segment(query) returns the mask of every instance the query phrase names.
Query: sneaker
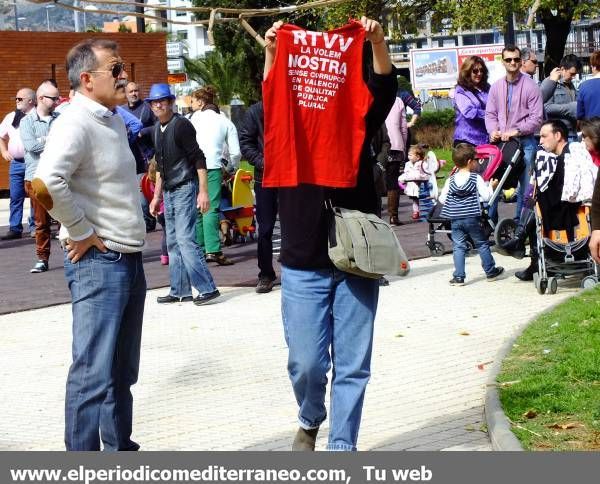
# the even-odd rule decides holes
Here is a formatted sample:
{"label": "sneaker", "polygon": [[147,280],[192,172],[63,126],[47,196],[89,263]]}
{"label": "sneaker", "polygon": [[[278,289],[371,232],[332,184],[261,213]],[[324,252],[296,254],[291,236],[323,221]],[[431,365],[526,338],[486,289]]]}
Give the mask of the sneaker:
{"label": "sneaker", "polygon": [[180,297],[171,295],[169,293],[169,295],[157,297],[157,303],[162,304],[166,304],[182,302],[191,302],[194,298],[191,296]]}
{"label": "sneaker", "polygon": [[36,238],[36,230],[32,230],[30,233],[30,237],[32,238]]}
{"label": "sneaker", "polygon": [[486,275],[487,280],[489,281],[493,281],[497,279],[504,271],[504,267],[497,266],[491,271],[490,272],[490,273]]}
{"label": "sneaker", "polygon": [[35,265],[30,271],[30,273],[40,273],[48,271],[49,267],[47,261],[39,260],[38,261]]}
{"label": "sneaker", "polygon": [[6,233],[6,234],[1,237],[0,238],[2,240],[9,240],[20,239],[22,236],[23,235],[19,232],[17,232],[10,230]]}
{"label": "sneaker", "polygon": [[161,265],[169,265],[169,256],[167,255],[161,255],[160,257],[160,261]]}
{"label": "sneaker", "polygon": [[449,281],[450,285],[454,285],[461,286],[465,284],[465,279],[462,277],[454,277]]}
{"label": "sneaker", "polygon": [[274,279],[272,279],[268,277],[260,277],[257,284],[256,289],[255,288],[256,293],[268,293],[272,291],[274,284]]}
{"label": "sneaker", "polygon": [[220,293],[217,289],[209,293],[200,294],[195,299],[194,297],[193,301],[195,305],[201,305],[206,303],[220,296]]}

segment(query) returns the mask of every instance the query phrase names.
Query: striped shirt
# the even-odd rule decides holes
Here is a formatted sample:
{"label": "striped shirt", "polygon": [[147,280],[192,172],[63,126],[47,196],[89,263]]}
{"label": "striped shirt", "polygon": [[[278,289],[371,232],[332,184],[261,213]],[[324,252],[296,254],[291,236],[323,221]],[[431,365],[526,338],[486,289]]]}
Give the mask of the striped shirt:
{"label": "striped shirt", "polygon": [[47,137],[52,123],[59,113],[52,113],[45,119],[40,117],[36,109],[34,109],[20,121],[20,133],[25,151],[25,180],[30,181],[34,178],[40,157],[45,147]]}
{"label": "striped shirt", "polygon": [[479,217],[481,214],[481,209],[477,185],[477,179],[478,175],[475,173],[471,173],[466,183],[459,186],[456,182],[454,174],[450,179],[446,199],[440,215],[444,218],[452,220],[473,217]]}

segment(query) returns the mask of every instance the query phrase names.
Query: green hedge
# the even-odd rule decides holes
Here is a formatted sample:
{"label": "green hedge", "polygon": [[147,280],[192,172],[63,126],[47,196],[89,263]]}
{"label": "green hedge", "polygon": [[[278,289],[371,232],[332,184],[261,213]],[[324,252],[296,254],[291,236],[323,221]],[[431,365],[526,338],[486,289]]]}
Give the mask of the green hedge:
{"label": "green hedge", "polygon": [[454,109],[443,109],[445,110],[433,111],[423,111],[416,125],[417,128],[429,126],[435,127],[446,128],[453,128],[455,124],[455,114]]}

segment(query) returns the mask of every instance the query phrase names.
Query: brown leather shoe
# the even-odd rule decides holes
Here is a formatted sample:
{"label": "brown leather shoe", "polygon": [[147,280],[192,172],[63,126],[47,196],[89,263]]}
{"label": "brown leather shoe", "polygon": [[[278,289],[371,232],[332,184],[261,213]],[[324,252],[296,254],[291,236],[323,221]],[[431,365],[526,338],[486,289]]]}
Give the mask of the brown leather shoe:
{"label": "brown leather shoe", "polygon": [[227,266],[232,265],[235,263],[226,257],[221,253],[209,253],[207,254],[206,255],[206,262],[216,262],[218,265],[223,266]]}

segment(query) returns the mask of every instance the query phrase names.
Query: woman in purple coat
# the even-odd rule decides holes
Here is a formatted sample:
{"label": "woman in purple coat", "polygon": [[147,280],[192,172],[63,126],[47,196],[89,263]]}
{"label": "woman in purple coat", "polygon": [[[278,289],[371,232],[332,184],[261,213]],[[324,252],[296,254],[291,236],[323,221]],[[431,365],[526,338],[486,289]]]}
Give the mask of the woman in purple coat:
{"label": "woman in purple coat", "polygon": [[454,146],[460,143],[467,143],[475,146],[488,143],[488,135],[485,124],[485,110],[490,86],[488,82],[488,70],[483,59],[478,56],[469,56],[463,63],[461,67],[454,96],[455,120]]}

